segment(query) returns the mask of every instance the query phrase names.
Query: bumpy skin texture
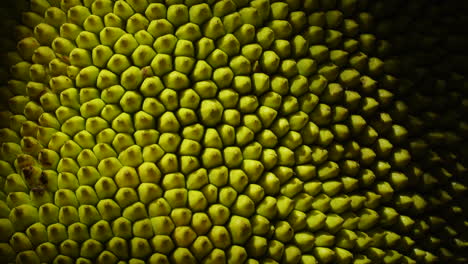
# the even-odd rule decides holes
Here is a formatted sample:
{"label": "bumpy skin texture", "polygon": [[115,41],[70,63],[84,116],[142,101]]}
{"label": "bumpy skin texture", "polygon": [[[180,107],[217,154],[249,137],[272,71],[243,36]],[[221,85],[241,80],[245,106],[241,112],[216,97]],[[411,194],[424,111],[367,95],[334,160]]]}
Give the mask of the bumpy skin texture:
{"label": "bumpy skin texture", "polygon": [[466,204],[468,124],[464,115],[468,111],[466,52],[466,4],[447,1],[288,0],[284,1],[212,0],[36,0],[15,2],[1,9],[3,36],[1,43],[0,94],[0,258],[8,263],[327,263],[467,263],[468,231]]}

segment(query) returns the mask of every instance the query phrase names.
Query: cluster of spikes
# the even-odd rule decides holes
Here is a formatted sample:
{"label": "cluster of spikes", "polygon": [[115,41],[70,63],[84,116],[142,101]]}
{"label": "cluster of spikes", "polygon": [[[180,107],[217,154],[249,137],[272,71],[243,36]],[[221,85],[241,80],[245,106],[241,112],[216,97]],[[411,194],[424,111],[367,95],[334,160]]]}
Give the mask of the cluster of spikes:
{"label": "cluster of spikes", "polygon": [[[5,53],[0,78],[0,258],[8,263],[75,263],[136,264],[145,263],[314,264],[319,263],[360,264],[467,263],[468,233],[466,201],[467,186],[465,160],[456,155],[468,132],[468,122],[460,122],[455,110],[442,119],[442,124],[458,124],[451,130],[424,124],[440,116],[430,110],[430,97],[418,92],[406,97],[431,72],[436,72],[434,91],[444,94],[448,86],[461,90],[447,92],[447,99],[433,100],[439,107],[450,103],[464,111],[468,110],[468,101],[462,98],[468,86],[463,73],[446,74],[445,65],[428,70],[409,57],[395,55],[406,43],[388,34],[410,23],[403,14],[393,26],[389,16],[403,1],[329,0],[207,0],[32,0],[15,3],[21,12],[16,24],[7,22],[14,30],[14,37],[2,44],[2,52],[13,46],[14,50]],[[430,48],[437,42],[427,36],[420,44]],[[449,40],[449,48],[457,49],[455,38]],[[402,69],[413,71],[416,78],[406,76]]]}

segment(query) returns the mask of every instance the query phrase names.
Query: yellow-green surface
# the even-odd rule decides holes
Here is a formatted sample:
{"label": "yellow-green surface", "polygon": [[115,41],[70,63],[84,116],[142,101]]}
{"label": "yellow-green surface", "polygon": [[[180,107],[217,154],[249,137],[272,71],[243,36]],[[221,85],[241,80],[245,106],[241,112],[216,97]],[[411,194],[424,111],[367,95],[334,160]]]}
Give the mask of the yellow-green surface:
{"label": "yellow-green surface", "polygon": [[395,263],[468,263],[467,178],[467,162],[468,108],[466,70],[467,5],[456,1],[274,0],[125,0],[22,0],[2,3],[0,89],[0,259],[6,263],[181,263],[281,263],[290,264],[339,263]]}

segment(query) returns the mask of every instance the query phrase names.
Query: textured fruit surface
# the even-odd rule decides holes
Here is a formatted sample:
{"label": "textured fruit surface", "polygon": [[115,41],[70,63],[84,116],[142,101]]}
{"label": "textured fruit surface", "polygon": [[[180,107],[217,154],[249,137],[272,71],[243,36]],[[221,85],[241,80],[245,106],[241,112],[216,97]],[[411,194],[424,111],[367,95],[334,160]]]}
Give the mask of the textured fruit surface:
{"label": "textured fruit surface", "polygon": [[468,263],[467,173],[468,103],[467,4],[458,1],[312,0],[20,0],[1,5],[0,69],[0,258],[2,263],[180,263],[226,263],[345,264]]}

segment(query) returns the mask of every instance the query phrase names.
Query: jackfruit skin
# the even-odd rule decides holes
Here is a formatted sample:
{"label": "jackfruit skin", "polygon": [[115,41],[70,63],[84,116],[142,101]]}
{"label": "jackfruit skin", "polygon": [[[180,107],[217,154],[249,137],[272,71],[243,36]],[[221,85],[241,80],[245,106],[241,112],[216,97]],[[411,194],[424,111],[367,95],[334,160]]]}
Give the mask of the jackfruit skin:
{"label": "jackfruit skin", "polygon": [[34,0],[13,2],[1,8],[2,23],[0,87],[0,257],[8,263],[421,263],[467,263],[466,163],[467,110],[466,18],[467,4],[452,1],[287,0],[283,1],[245,0],[200,1],[196,0]]}

